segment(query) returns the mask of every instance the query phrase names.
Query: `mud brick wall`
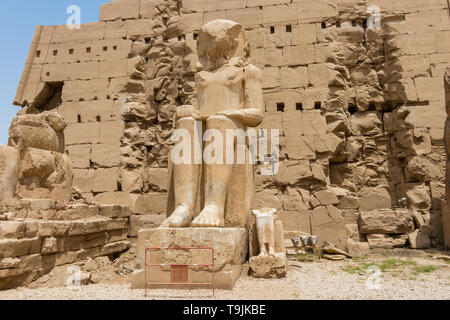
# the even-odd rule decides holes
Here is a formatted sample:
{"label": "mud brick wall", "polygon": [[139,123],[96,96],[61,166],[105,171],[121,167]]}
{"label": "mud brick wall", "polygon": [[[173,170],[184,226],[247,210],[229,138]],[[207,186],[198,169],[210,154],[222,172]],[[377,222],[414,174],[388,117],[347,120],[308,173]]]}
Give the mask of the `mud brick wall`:
{"label": "mud brick wall", "polygon": [[[418,228],[430,238],[433,245],[441,245],[443,237],[440,206],[444,196],[445,153],[442,140],[445,118],[443,75],[450,58],[450,30],[448,1],[444,0],[377,0],[373,1],[301,0],[117,0],[101,6],[99,22],[82,25],[81,30],[69,30],[64,26],[37,27],[15,102],[23,106],[39,98],[44,86],[62,85],[62,104],[57,108],[69,124],[65,132],[66,147],[74,163],[75,183],[86,197],[98,202],[130,205],[135,215],[130,218],[134,235],[139,226],[158,226],[164,217],[167,188],[167,158],[173,115],[177,106],[195,102],[196,36],[202,25],[216,18],[231,19],[244,25],[251,48],[251,61],[263,70],[265,117],[262,127],[280,129],[281,155],[280,172],[274,177],[257,176],[257,206],[270,206],[279,209],[286,230],[318,234],[321,239],[331,240],[344,246],[347,237],[357,242],[406,244],[406,231],[399,235],[386,229],[361,233],[359,227],[366,224],[360,212],[373,212],[374,217],[387,210],[388,219],[395,219],[398,200],[406,196],[410,214],[416,218],[410,229]],[[381,24],[379,29],[369,30],[367,8],[374,4],[380,8]]]}

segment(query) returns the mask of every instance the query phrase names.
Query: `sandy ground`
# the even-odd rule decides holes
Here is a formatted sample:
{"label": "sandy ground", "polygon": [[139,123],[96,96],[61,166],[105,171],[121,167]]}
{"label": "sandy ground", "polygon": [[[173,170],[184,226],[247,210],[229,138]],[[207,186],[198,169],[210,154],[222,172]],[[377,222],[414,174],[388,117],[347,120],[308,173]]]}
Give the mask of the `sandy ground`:
{"label": "sandy ground", "polygon": [[[373,252],[368,256],[340,261],[317,260],[313,262],[303,262],[290,258],[288,278],[271,280],[250,278],[244,273],[232,291],[216,290],[216,299],[226,300],[255,299],[267,300],[274,299],[414,299],[450,299],[450,264],[444,260],[431,258],[436,252],[416,251],[399,249],[391,251],[383,250]],[[71,290],[64,285],[68,266],[53,271],[51,275],[43,278],[25,288],[14,289],[0,292],[0,300],[9,299],[91,300],[96,299],[102,300],[185,299],[193,300],[198,299],[204,300],[211,299],[211,290],[182,291],[178,290],[148,290],[148,297],[144,298],[144,290],[131,290],[129,283],[131,275],[127,267],[119,266],[118,262],[108,265],[107,261],[102,260],[103,264],[92,268],[92,261],[81,265],[82,269],[89,269],[95,277],[102,276],[100,283],[83,286],[76,290]],[[375,273],[368,272],[367,266],[372,264]],[[383,269],[377,273],[374,263]],[[132,257],[125,259],[125,264],[131,262]]]}

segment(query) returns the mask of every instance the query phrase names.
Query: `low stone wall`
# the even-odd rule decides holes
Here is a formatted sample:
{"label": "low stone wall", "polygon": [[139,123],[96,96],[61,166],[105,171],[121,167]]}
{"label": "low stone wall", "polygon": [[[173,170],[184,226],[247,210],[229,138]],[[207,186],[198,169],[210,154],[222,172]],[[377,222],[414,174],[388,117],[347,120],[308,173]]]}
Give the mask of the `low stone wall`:
{"label": "low stone wall", "polygon": [[130,209],[124,206],[112,205],[101,206],[97,205],[74,204],[64,205],[48,199],[38,200],[31,200],[23,199],[6,205],[4,209],[17,208],[13,211],[6,211],[0,217],[4,221],[0,221],[0,289],[6,289],[27,284],[50,272],[54,267],[73,263],[90,257],[107,256],[126,251],[130,248],[130,242],[128,236]]}

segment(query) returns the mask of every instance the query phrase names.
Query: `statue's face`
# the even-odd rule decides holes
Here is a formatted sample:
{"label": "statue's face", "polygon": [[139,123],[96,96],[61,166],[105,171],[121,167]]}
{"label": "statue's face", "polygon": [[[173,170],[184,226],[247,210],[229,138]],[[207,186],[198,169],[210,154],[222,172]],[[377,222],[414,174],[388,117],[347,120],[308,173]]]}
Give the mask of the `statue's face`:
{"label": "statue's face", "polygon": [[203,27],[200,32],[197,44],[198,49],[200,69],[207,70],[214,70],[219,68],[225,64],[231,59],[239,55],[243,57],[243,50],[239,50],[243,35],[242,27],[237,23],[227,20],[214,20]]}

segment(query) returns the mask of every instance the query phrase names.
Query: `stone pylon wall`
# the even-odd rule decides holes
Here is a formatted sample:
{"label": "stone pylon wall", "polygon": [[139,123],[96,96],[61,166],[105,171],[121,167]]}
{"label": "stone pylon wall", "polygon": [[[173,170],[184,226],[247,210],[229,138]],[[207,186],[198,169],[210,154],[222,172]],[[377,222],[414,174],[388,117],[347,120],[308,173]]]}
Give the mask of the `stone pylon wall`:
{"label": "stone pylon wall", "polygon": [[[374,246],[406,243],[406,234],[418,227],[429,236],[434,245],[442,244],[441,202],[444,197],[445,154],[442,141],[445,119],[443,75],[450,58],[450,27],[447,0],[352,1],[296,0],[119,0],[103,5],[100,10],[100,22],[85,24],[78,30],[69,30],[64,26],[46,26],[37,28],[15,101],[19,105],[27,105],[37,98],[45,85],[62,84],[62,104],[57,108],[69,124],[65,132],[65,145],[74,163],[74,184],[79,187],[86,197],[101,203],[129,204],[136,215],[131,219],[132,235],[138,226],[157,226],[164,218],[167,195],[167,158],[173,116],[176,106],[195,102],[194,76],[196,60],[196,36],[202,25],[216,18],[231,19],[244,25],[250,45],[252,62],[264,71],[265,120],[262,127],[280,129],[281,155],[280,171],[275,177],[257,176],[257,205],[277,208],[288,232],[311,232],[345,247],[346,236],[357,242],[368,240]],[[414,218],[406,217],[407,228],[392,230],[367,226],[367,219],[380,216],[396,222],[397,199],[406,197]],[[374,31],[367,28],[372,13],[379,11],[382,23]]]}

